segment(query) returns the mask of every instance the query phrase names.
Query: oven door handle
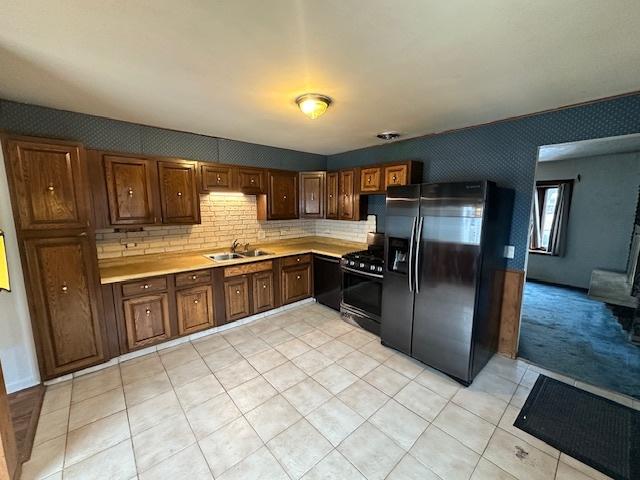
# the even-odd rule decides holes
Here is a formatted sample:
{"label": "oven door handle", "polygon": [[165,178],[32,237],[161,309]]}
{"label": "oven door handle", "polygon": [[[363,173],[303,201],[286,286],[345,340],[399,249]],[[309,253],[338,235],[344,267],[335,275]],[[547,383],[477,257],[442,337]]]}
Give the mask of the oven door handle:
{"label": "oven door handle", "polygon": [[413,259],[413,251],[414,247],[416,226],[419,217],[414,217],[412,226],[411,235],[409,241],[408,267],[408,287],[410,292],[413,293],[413,273],[412,269]]}
{"label": "oven door handle", "polygon": [[379,278],[382,279],[383,275],[378,274],[368,273],[342,266],[342,270],[344,271],[356,274],[367,277]]}

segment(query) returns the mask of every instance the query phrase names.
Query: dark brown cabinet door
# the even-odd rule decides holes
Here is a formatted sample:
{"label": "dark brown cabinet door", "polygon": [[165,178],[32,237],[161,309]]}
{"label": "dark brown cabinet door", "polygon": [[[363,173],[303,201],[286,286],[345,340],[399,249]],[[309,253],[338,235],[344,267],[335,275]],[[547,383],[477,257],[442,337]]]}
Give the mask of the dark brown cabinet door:
{"label": "dark brown cabinet door", "polygon": [[199,197],[196,186],[196,163],[187,161],[162,161],[158,162],[163,223],[168,224],[180,223],[189,224],[200,223],[200,212]]}
{"label": "dark brown cabinet door", "polygon": [[361,181],[360,188],[361,192],[366,192],[368,193],[382,191],[382,184],[381,180],[382,172],[382,167],[371,167],[369,168],[363,168],[361,171]]}
{"label": "dark brown cabinet door", "polygon": [[357,179],[357,171],[353,169],[348,170],[343,170],[339,172],[339,198],[338,203],[339,219],[344,220],[357,220],[359,215],[358,206],[358,195],[356,191]]}
{"label": "dark brown cabinet door", "polygon": [[385,180],[385,191],[388,186],[402,185],[408,185],[408,164],[401,164],[399,165],[385,166],[384,170]]}
{"label": "dark brown cabinet door", "polygon": [[215,191],[231,191],[233,188],[233,168],[230,166],[210,164],[204,164],[200,163],[201,185],[201,190],[206,192]]}
{"label": "dark brown cabinet door", "polygon": [[224,285],[225,309],[227,322],[239,319],[250,315],[249,290],[249,284],[247,276],[241,276],[225,280]]}
{"label": "dark brown cabinet door", "polygon": [[201,330],[215,326],[214,319],[213,293],[211,285],[203,285],[176,292],[178,327],[179,335],[189,334]]}
{"label": "dark brown cabinet door", "polygon": [[338,202],[339,190],[338,186],[339,182],[339,172],[328,172],[326,176],[326,218],[337,219],[339,214],[338,209]]}
{"label": "dark brown cabinet door", "polygon": [[106,360],[104,337],[105,333],[100,318],[98,307],[98,301],[96,260],[89,239],[85,234],[71,237],[26,240],[24,244],[28,267],[28,282],[32,312],[32,320],[43,374],[47,379],[62,375]]}
{"label": "dark brown cabinet door", "polygon": [[251,194],[255,194],[266,193],[266,173],[264,170],[257,168],[243,167],[239,167],[237,171],[237,188],[244,193]]}
{"label": "dark brown cabinet door", "polygon": [[124,315],[128,350],[132,350],[152,345],[169,339],[171,335],[168,295],[167,293],[162,293],[132,298],[124,301]]}
{"label": "dark brown cabinet door", "polygon": [[300,175],[300,218],[324,218],[325,198],[325,172],[302,172]]}
{"label": "dark brown cabinet door", "polygon": [[12,197],[17,206],[19,228],[24,231],[79,228],[86,228],[88,224],[89,191],[83,151],[79,145],[59,143],[33,142],[25,140],[8,140],[7,145],[8,156],[7,161],[11,175],[13,188]]}
{"label": "dark brown cabinet door", "polygon": [[298,218],[298,202],[297,198],[298,188],[298,173],[287,171],[269,171],[268,175],[269,179],[268,186],[268,219],[294,219]]}
{"label": "dark brown cabinet door", "polygon": [[157,180],[156,161],[140,158],[107,154],[103,156],[110,221],[111,225],[139,225],[159,223],[158,186]]}
{"label": "dark brown cabinet door", "polygon": [[273,281],[273,273],[269,271],[267,272],[257,273],[252,276],[253,290],[253,303],[254,309],[253,313],[257,313],[275,308]]}
{"label": "dark brown cabinet door", "polygon": [[309,264],[292,267],[286,267],[282,269],[282,284],[281,288],[282,294],[282,303],[284,304],[289,303],[307,298],[311,296],[311,265]]}

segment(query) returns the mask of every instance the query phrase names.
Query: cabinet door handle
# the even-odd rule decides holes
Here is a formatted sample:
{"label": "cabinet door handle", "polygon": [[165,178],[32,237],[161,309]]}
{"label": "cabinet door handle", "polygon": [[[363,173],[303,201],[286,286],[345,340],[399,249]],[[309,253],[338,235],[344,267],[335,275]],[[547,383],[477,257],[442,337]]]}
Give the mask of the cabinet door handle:
{"label": "cabinet door handle", "polygon": [[197,300],[198,299],[194,300],[194,304],[198,304],[200,302]]}
{"label": "cabinet door handle", "polygon": [[250,183],[253,183],[251,184],[255,183],[255,179],[251,178]]}
{"label": "cabinet door handle", "polygon": [[266,289],[267,287],[267,285],[265,284],[263,284],[263,289]]}
{"label": "cabinet door handle", "polygon": [[331,194],[330,193],[329,198],[333,198],[333,194]]}
{"label": "cabinet door handle", "polygon": [[143,289],[147,289],[151,286],[149,284],[145,284],[140,287]]}
{"label": "cabinet door handle", "polygon": [[301,275],[297,275],[296,279],[299,280],[301,279]]}
{"label": "cabinet door handle", "polygon": [[240,294],[240,290],[236,290],[236,294]]}
{"label": "cabinet door handle", "polygon": [[131,197],[133,196],[133,190],[134,189],[130,188],[128,190],[128,196]]}
{"label": "cabinet door handle", "polygon": [[61,288],[61,290],[63,293],[67,293],[68,291],[68,286],[65,284],[63,284]]}
{"label": "cabinet door handle", "polygon": [[372,180],[371,177],[368,177],[367,182],[368,183],[370,184]]}
{"label": "cabinet door handle", "polygon": [[151,310],[147,308],[145,311],[145,314],[148,316],[150,316],[151,312]]}
{"label": "cabinet door handle", "polygon": [[392,176],[392,181],[395,183],[397,179],[397,176],[395,175]]}
{"label": "cabinet door handle", "polygon": [[311,201],[314,201],[315,200],[315,196],[314,193],[311,193]]}
{"label": "cabinet door handle", "polygon": [[197,275],[192,275],[191,278],[192,280],[196,280],[198,278]]}
{"label": "cabinet door handle", "polygon": [[221,183],[221,178],[219,175],[217,178],[217,183]]}
{"label": "cabinet door handle", "polygon": [[283,199],[287,199],[287,195],[283,195]]}
{"label": "cabinet door handle", "polygon": [[182,196],[182,192],[177,192],[177,196],[180,197]]}

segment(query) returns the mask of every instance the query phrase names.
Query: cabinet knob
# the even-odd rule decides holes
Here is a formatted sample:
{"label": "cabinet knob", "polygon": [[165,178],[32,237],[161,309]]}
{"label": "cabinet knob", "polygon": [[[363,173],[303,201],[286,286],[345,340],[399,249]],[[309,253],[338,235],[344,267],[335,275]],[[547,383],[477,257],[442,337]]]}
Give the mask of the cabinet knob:
{"label": "cabinet knob", "polygon": [[372,179],[370,178],[372,177],[368,177],[367,182],[368,183],[370,184]]}
{"label": "cabinet knob", "polygon": [[333,198],[333,194],[331,194],[330,193],[329,198]]}
{"label": "cabinet knob", "polygon": [[221,177],[219,176],[217,176],[217,183],[221,183]]}
{"label": "cabinet knob", "polygon": [[267,285],[265,284],[263,284],[263,289],[266,289],[267,287]]}
{"label": "cabinet knob", "polygon": [[240,290],[236,290],[236,294],[240,294]]}
{"label": "cabinet knob", "polygon": [[311,201],[314,201],[315,200],[315,196],[314,193],[311,193]]}
{"label": "cabinet knob", "polygon": [[197,300],[198,299],[194,300],[194,304],[198,304],[200,302]]}
{"label": "cabinet knob", "polygon": [[180,197],[182,196],[182,192],[177,192],[177,196]]}
{"label": "cabinet knob", "polygon": [[150,316],[151,312],[151,310],[147,308],[145,311],[145,314],[148,316]]}
{"label": "cabinet knob", "polygon": [[192,275],[191,278],[192,280],[196,280],[198,278],[197,275]]}
{"label": "cabinet knob", "polygon": [[287,199],[287,195],[283,195],[283,199]]}
{"label": "cabinet knob", "polygon": [[301,275],[297,275],[296,279],[299,280],[301,279]]}
{"label": "cabinet knob", "polygon": [[62,288],[61,286],[61,290],[63,293],[67,293],[68,291],[68,286],[65,284],[63,284]]}
{"label": "cabinet knob", "polygon": [[297,258],[297,262],[300,262],[302,260],[299,258]]}
{"label": "cabinet knob", "polygon": [[253,183],[251,184],[255,183],[255,179],[251,178],[250,181],[250,183]]}
{"label": "cabinet knob", "polygon": [[151,286],[149,284],[145,284],[141,286],[141,288],[146,289],[147,289]]}
{"label": "cabinet knob", "polygon": [[395,175],[392,176],[392,181],[395,182],[396,182],[397,178],[397,176]]}
{"label": "cabinet knob", "polygon": [[47,187],[47,190],[51,192],[55,191],[54,190],[54,188],[53,184],[50,183]]}
{"label": "cabinet knob", "polygon": [[130,188],[128,190],[128,196],[131,197],[133,196],[133,190],[134,189]]}

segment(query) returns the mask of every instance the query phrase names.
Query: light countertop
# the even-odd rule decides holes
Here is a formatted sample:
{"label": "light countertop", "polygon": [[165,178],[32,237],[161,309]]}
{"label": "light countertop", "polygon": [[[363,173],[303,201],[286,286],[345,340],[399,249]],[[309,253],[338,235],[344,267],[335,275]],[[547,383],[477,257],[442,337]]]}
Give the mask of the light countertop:
{"label": "light countertop", "polygon": [[270,255],[234,259],[226,261],[213,261],[203,255],[229,251],[229,248],[210,249],[171,253],[142,255],[112,259],[99,260],[99,271],[102,284],[107,284],[181,272],[229,266],[266,260],[292,255],[311,253],[319,254],[338,258],[347,253],[368,248],[365,243],[351,242],[325,237],[318,237],[312,236],[275,242],[249,245],[251,249],[259,249],[267,251]]}

